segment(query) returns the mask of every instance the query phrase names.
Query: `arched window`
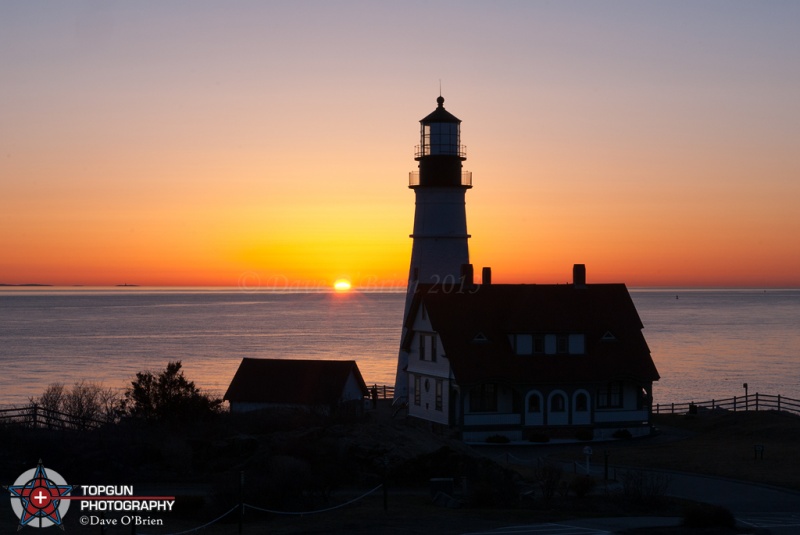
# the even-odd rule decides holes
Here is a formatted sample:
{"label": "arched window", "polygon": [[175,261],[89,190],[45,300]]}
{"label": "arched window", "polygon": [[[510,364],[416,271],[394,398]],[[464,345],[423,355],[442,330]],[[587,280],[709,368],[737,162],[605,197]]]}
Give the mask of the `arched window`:
{"label": "arched window", "polygon": [[575,398],[575,412],[583,412],[588,411],[588,396],[584,393],[578,393]]}
{"label": "arched window", "polygon": [[541,398],[539,394],[534,393],[529,395],[528,400],[527,412],[531,413],[538,413],[542,411],[541,404]]}
{"label": "arched window", "polygon": [[551,397],[550,402],[550,412],[564,412],[566,409],[566,404],[565,397],[561,394],[556,394]]}

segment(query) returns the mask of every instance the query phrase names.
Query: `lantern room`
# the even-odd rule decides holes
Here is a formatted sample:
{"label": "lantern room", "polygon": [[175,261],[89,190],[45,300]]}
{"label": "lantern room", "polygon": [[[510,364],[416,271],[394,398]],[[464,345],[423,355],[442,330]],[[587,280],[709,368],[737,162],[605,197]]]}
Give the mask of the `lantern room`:
{"label": "lantern room", "polygon": [[466,152],[460,141],[460,120],[445,109],[443,105],[445,99],[440,95],[437,99],[438,106],[434,111],[421,120],[420,142],[415,151],[415,158],[419,163],[419,171],[410,173],[409,187],[414,188],[421,186],[448,187],[471,187],[471,173],[463,171],[461,162],[466,160]]}

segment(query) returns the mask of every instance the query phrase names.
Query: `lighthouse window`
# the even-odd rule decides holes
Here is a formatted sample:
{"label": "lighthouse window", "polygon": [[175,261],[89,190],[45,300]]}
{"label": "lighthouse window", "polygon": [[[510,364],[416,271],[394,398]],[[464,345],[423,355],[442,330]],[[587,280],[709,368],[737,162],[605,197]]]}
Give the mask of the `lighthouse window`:
{"label": "lighthouse window", "polygon": [[459,144],[459,129],[460,125],[457,123],[432,123],[423,126],[423,155],[436,154],[458,154]]}

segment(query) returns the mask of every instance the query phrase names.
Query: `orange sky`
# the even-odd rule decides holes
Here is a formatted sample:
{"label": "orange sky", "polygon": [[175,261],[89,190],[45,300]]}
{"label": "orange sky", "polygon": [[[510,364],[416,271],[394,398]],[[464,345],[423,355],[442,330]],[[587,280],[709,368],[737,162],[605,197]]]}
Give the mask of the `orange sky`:
{"label": "orange sky", "polygon": [[340,277],[372,289],[405,284],[410,257],[414,194],[406,187],[421,119],[435,108],[441,78],[446,108],[460,118],[474,187],[466,196],[471,256],[477,267],[492,265],[495,282],[566,282],[573,263],[586,263],[589,282],[625,282],[631,286],[800,286],[800,150],[800,73],[798,69],[800,4],[707,2],[701,4],[421,2],[395,6],[353,2],[300,4],[180,2],[55,4],[2,3],[0,9],[0,243],[0,283],[187,285],[327,287]]}

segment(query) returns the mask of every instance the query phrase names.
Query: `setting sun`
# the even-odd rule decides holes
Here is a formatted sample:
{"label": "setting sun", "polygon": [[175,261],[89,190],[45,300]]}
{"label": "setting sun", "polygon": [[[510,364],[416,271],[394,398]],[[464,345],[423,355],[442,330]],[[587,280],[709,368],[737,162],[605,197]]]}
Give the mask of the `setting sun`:
{"label": "setting sun", "polygon": [[335,291],[340,292],[349,291],[351,288],[351,284],[349,280],[345,279],[339,279],[335,281],[334,286]]}

